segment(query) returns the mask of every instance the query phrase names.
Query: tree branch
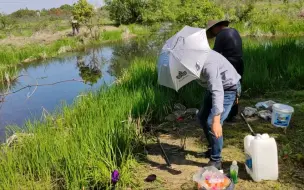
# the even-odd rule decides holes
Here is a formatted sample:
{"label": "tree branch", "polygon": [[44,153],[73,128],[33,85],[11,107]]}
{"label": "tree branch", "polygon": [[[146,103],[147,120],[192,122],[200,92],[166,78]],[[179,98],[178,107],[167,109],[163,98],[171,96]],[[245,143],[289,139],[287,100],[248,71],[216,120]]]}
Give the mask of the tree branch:
{"label": "tree branch", "polygon": [[38,84],[28,85],[21,88],[17,90],[11,92],[3,93],[5,94],[0,94],[0,96],[5,96],[19,92],[27,88],[33,87],[48,86],[56,85],[57,84],[67,82],[80,82],[84,83],[84,80],[72,79],[71,80],[67,80],[61,81],[56,82],[47,84]]}

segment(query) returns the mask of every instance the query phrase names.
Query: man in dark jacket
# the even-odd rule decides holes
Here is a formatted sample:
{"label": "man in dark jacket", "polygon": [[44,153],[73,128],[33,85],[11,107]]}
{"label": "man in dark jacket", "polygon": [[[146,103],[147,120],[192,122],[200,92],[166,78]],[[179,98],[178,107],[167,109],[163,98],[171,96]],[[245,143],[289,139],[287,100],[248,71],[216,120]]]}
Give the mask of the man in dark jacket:
{"label": "man in dark jacket", "polygon": [[[234,67],[240,76],[243,77],[244,69],[244,65],[242,57],[243,56],[242,47],[242,40],[239,33],[236,29],[233,28],[229,28],[229,21],[218,21],[212,20],[214,21],[209,21],[206,28],[208,37],[211,38],[216,37],[214,46],[214,50],[219,53],[223,55]],[[238,113],[238,100],[237,98],[235,105],[233,106],[227,119],[227,121],[233,121],[233,120]]]}

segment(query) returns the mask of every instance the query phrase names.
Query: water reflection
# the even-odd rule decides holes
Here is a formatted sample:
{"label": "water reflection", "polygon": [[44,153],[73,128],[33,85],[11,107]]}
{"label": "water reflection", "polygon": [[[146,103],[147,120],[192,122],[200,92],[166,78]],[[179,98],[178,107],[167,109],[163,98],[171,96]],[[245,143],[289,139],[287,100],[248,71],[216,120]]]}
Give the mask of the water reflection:
{"label": "water reflection", "polygon": [[89,58],[89,60],[90,61],[86,62],[83,56],[77,56],[77,66],[79,70],[79,74],[86,84],[92,85],[96,83],[102,76],[102,71],[101,71],[103,63],[98,57],[96,51],[98,50],[94,49],[93,49]]}
{"label": "water reflection", "polygon": [[161,34],[156,33],[158,34],[152,34],[149,36],[135,40],[128,41],[124,46],[121,46],[117,45],[112,47],[113,49],[113,55],[111,59],[110,73],[116,76],[117,76],[121,75],[123,70],[128,67],[131,60],[138,56],[141,57],[152,57],[158,54],[164,42],[167,38],[168,34],[167,33]]}

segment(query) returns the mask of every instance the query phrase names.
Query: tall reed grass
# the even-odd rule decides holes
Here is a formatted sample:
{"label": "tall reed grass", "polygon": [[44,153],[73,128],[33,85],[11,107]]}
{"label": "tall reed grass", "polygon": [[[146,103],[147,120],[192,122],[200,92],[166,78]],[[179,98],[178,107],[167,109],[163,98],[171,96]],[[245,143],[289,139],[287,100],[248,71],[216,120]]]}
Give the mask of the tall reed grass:
{"label": "tall reed grass", "polygon": [[304,60],[304,54],[302,53],[304,48],[304,44],[303,40],[299,39],[298,40],[292,39],[283,39],[275,41],[267,40],[263,39],[262,42],[256,42],[249,40],[244,40],[244,60],[245,66],[244,83],[243,85],[244,89],[248,90],[252,93],[259,94],[271,91],[275,91],[293,89],[298,90],[303,89],[304,85],[304,66],[301,61]]}

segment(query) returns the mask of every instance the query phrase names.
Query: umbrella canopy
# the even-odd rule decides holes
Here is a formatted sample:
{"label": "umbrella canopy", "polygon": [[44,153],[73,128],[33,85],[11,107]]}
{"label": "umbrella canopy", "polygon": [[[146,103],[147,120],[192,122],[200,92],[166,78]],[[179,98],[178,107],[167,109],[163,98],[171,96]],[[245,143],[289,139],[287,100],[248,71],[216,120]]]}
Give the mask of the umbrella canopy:
{"label": "umbrella canopy", "polygon": [[185,26],[182,30],[169,39],[163,47],[158,60],[158,82],[159,84],[173,89],[177,91],[182,87],[192,81],[200,78],[200,74],[208,55],[210,51],[210,47],[207,38],[205,29],[189,27],[190,26]]}

